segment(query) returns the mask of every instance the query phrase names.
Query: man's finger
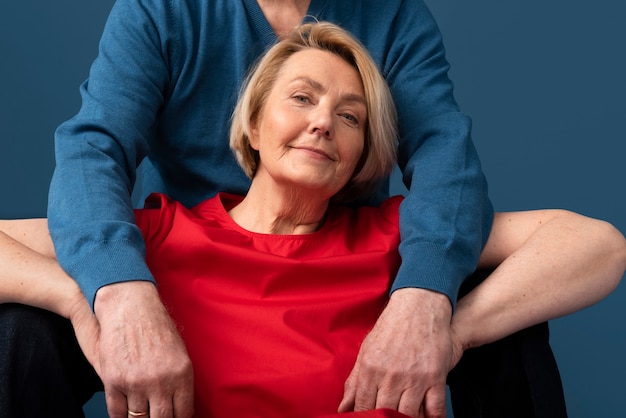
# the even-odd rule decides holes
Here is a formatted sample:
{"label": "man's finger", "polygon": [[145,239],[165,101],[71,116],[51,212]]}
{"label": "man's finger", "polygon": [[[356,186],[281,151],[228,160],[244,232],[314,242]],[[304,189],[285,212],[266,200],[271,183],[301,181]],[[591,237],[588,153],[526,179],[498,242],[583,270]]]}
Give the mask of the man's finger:
{"label": "man's finger", "polygon": [[142,395],[138,395],[128,394],[126,398],[127,398],[127,415],[130,417],[147,417],[150,413],[150,404],[147,398]]}
{"label": "man's finger", "polygon": [[376,383],[377,379],[373,376],[369,374],[365,374],[362,367],[358,376],[356,389],[354,399],[354,411],[365,411],[374,409],[376,407],[378,387]]}
{"label": "man's finger", "polygon": [[400,397],[398,404],[397,410],[402,413],[411,417],[415,418],[424,417],[424,407],[423,403],[424,399],[424,393],[415,389],[410,389],[403,392]]}
{"label": "man's finger", "polygon": [[110,418],[127,418],[127,402],[125,394],[122,393],[116,390],[108,390],[105,386],[105,397],[108,414]]}
{"label": "man's finger", "polygon": [[425,418],[446,418],[446,394],[445,385],[441,386],[434,387],[427,391],[425,395],[424,400]]}
{"label": "man's finger", "polygon": [[338,408],[338,413],[344,413],[349,412],[354,410],[356,391],[356,387],[359,370],[357,360],[357,363],[352,370],[346,381],[344,385],[344,393],[343,398]]}
{"label": "man's finger", "polygon": [[[174,413],[174,418],[191,418],[194,414],[194,395],[193,390],[181,389],[175,392],[173,401]],[[190,373],[188,378],[189,380],[188,384],[183,386],[183,388],[189,388],[193,389],[193,373]]]}

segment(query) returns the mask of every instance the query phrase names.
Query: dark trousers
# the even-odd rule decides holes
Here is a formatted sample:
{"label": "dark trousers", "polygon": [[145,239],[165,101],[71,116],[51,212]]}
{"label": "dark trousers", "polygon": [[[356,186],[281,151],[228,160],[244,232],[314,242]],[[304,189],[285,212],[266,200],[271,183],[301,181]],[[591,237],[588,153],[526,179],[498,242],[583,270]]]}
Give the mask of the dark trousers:
{"label": "dark trousers", "polygon": [[567,418],[566,408],[559,371],[548,342],[549,333],[547,322],[523,330],[497,342],[466,351],[461,361],[448,375],[454,418]]}
{"label": "dark trousers", "polygon": [[101,381],[80,350],[70,322],[62,317],[40,309],[14,304],[0,304],[0,417],[13,418],[30,417],[34,418],[53,417],[61,417],[65,418],[84,417],[82,407],[92,396],[95,392],[103,390]]}
{"label": "dark trousers", "polygon": [[[466,351],[458,365],[449,373],[447,382],[450,390],[452,406],[455,418],[566,418],[567,414],[560,373],[549,342],[549,324],[545,322],[520,331],[499,341]],[[460,290],[460,298],[483,281],[491,272],[479,271],[466,280]]]}
{"label": "dark trousers", "polygon": [[[102,391],[102,383],[81,352],[69,321],[47,311],[15,304],[0,304],[0,417],[21,418],[61,417],[65,418],[84,417],[82,406],[98,391]],[[517,333],[495,343],[467,351],[461,361],[449,375],[448,381],[455,418],[563,418],[567,416],[559,372],[549,344],[548,324],[544,323]],[[483,277],[476,277],[465,284],[466,291],[480,281]]]}

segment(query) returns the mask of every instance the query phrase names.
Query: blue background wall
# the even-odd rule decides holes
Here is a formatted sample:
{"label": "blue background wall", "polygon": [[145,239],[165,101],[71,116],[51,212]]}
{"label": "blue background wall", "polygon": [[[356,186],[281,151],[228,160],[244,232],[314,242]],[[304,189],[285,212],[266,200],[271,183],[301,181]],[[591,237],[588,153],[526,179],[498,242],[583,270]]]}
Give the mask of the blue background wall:
{"label": "blue background wall", "polygon": [[[624,127],[626,119],[626,24],[626,3],[606,0],[592,2],[579,0],[470,2],[446,0],[427,0],[442,29],[461,108],[474,119],[473,136],[490,183],[490,192],[497,211],[560,206],[609,221],[626,233],[626,196],[624,192],[626,145]],[[54,2],[24,0],[0,2],[0,155],[0,218],[45,216],[47,187],[54,166],[52,138],[55,126],[75,113],[79,105],[78,87],[87,74],[89,64],[96,55],[98,38],[113,1],[58,0]],[[582,312],[552,322],[552,342],[561,370],[571,417],[622,416],[626,343],[624,321],[626,291],[622,285],[603,302]],[[99,399],[88,408],[90,417],[100,417]]]}

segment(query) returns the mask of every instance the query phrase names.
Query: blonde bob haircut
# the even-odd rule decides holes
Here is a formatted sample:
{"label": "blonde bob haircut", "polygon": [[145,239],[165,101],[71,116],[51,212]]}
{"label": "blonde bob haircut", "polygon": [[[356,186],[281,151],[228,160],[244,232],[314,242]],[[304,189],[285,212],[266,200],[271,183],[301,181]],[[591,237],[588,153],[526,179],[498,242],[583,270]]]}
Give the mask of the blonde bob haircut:
{"label": "blonde bob haircut", "polygon": [[341,191],[332,200],[344,202],[366,198],[391,171],[396,160],[397,118],[394,103],[388,86],[375,63],[363,45],[347,32],[334,24],[322,22],[304,24],[268,50],[252,70],[242,88],[241,94],[233,114],[230,136],[230,147],[234,152],[239,164],[250,178],[254,177],[259,161],[259,153],[250,146],[251,124],[260,115],[283,65],[288,58],[299,51],[312,48],[336,54],[355,68],[361,79],[365,93],[367,117],[365,129],[365,141],[363,154],[351,178]]}

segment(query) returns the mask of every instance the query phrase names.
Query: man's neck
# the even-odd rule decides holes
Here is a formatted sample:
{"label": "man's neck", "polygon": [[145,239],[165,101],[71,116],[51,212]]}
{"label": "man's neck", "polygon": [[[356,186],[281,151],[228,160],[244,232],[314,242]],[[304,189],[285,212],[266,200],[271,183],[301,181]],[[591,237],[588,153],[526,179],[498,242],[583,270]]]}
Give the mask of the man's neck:
{"label": "man's neck", "polygon": [[295,28],[300,25],[309,7],[311,0],[256,0],[259,5],[270,25],[278,37],[281,38],[289,34]]}

